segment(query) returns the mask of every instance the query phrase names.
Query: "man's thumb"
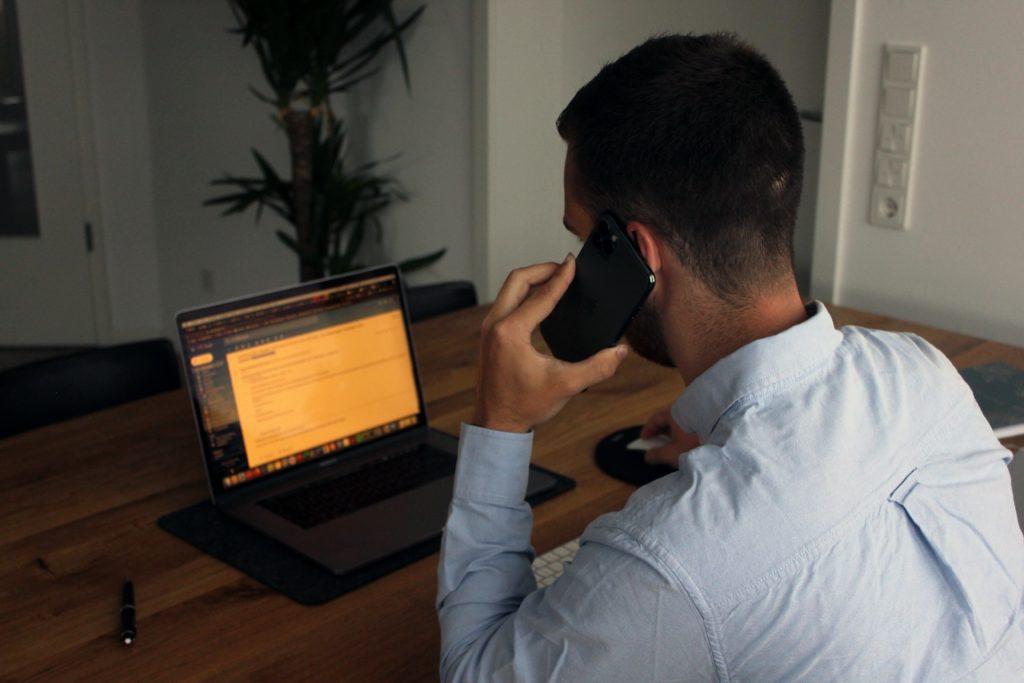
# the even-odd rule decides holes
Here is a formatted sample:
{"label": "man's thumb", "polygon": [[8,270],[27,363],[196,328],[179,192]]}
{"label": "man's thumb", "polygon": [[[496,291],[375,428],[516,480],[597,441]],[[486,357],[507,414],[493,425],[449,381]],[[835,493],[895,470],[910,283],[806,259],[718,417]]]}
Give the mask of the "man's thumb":
{"label": "man's thumb", "polygon": [[580,381],[584,388],[597,384],[612,377],[628,354],[628,346],[623,343],[617,346],[603,350],[576,365],[581,371]]}

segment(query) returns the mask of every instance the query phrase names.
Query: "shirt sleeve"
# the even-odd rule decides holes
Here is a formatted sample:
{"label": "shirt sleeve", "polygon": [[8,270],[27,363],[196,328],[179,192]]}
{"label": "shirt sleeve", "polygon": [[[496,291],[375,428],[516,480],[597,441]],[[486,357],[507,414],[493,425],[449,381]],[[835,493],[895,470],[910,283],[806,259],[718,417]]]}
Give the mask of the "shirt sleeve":
{"label": "shirt sleeve", "polygon": [[716,679],[701,617],[686,592],[677,588],[652,556],[625,532],[603,525],[584,534],[578,555],[552,586],[537,590],[531,567],[533,553],[529,543],[533,515],[524,499],[533,434],[509,434],[463,425],[454,496],[441,550],[437,607],[441,629],[441,678],[445,681],[620,681],[624,680],[703,681]]}

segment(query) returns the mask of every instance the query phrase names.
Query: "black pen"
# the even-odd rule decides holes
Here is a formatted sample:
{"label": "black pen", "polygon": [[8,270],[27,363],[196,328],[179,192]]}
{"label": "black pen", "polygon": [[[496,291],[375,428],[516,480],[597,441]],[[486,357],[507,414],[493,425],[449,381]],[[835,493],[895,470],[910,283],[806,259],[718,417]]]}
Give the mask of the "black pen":
{"label": "black pen", "polygon": [[134,641],[136,637],[135,611],[134,598],[134,591],[131,579],[125,579],[122,592],[121,621],[122,626],[121,637],[125,645],[131,645]]}

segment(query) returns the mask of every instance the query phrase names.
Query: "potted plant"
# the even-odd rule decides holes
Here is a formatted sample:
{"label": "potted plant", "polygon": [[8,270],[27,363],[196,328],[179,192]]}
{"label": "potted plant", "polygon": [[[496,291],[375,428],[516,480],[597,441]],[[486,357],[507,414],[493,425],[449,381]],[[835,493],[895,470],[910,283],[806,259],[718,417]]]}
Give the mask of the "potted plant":
{"label": "potted plant", "polygon": [[[395,47],[408,89],[410,76],[402,37],[424,12],[422,4],[405,17],[397,17],[391,0],[228,0],[238,23],[233,32],[242,36],[242,43],[255,49],[270,93],[249,88],[256,97],[274,108],[274,120],[287,137],[291,163],[289,179],[278,172],[259,151],[252,149],[259,175],[246,177],[227,175],[211,184],[233,188],[232,192],[206,200],[205,205],[224,205],[223,215],[243,212],[255,205],[257,222],[266,207],[292,224],[294,235],[278,229],[277,237],[299,257],[300,279],[305,281],[362,267],[357,258],[368,228],[380,229],[380,213],[394,201],[406,198],[395,178],[379,174],[377,161],[355,165],[347,158],[349,129],[332,104],[332,96],[349,91],[354,86],[379,72],[379,54],[391,44]],[[398,264],[405,270],[425,266],[444,256],[445,248]]]}

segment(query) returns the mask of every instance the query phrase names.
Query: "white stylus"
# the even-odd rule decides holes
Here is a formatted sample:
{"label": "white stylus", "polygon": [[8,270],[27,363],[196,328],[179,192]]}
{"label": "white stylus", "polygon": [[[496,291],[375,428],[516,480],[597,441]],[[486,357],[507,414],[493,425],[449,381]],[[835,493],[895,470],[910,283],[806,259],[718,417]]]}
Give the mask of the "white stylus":
{"label": "white stylus", "polygon": [[641,451],[645,451],[668,444],[672,440],[668,434],[658,434],[658,435],[645,439],[638,438],[627,445],[626,449]]}

